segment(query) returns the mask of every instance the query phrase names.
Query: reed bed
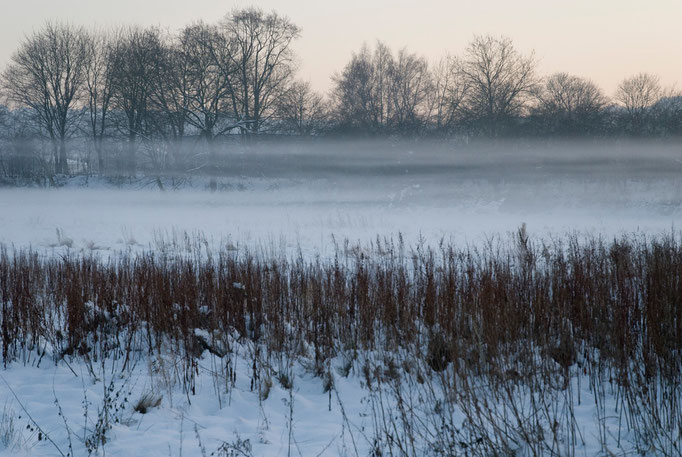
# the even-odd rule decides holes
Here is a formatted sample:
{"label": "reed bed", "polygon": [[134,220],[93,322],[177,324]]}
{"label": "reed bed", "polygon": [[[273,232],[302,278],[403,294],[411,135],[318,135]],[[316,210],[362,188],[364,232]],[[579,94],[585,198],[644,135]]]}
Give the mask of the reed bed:
{"label": "reed bed", "polygon": [[[571,397],[576,379],[591,383],[598,408],[605,384],[612,387],[624,411],[623,427],[641,447],[649,446],[667,455],[680,455],[682,355],[682,245],[676,233],[655,237],[633,236],[611,239],[567,237],[551,240],[532,240],[522,227],[514,236],[479,248],[447,245],[406,247],[403,240],[381,240],[364,247],[342,243],[330,259],[257,255],[242,249],[208,253],[199,247],[189,254],[150,251],[103,257],[79,254],[46,255],[30,250],[0,249],[0,285],[2,361],[5,367],[27,359],[27,353],[45,354],[48,346],[54,358],[80,357],[92,360],[118,356],[126,361],[157,350],[163,342],[172,342],[189,367],[207,349],[216,357],[225,357],[234,341],[246,341],[258,348],[254,358],[308,357],[322,376],[329,371],[329,361],[341,355],[360,366],[368,388],[378,384],[392,386],[396,406],[418,391],[439,408],[440,432],[422,436],[444,453],[503,454],[523,442],[529,455],[566,454],[558,442],[578,441],[572,410],[581,401]],[[396,442],[396,430],[415,435],[418,422],[407,409],[386,412],[378,401],[376,410],[395,421],[376,442],[403,455],[419,455],[421,450]],[[480,432],[466,431],[451,413],[448,427],[442,399],[449,398],[470,414],[466,422]],[[559,401],[559,394],[571,412],[562,416],[546,403]],[[479,390],[482,384],[493,400],[484,402]],[[553,437],[533,438],[543,426]],[[504,416],[494,406],[504,405]],[[433,425],[423,420],[423,431]]]}

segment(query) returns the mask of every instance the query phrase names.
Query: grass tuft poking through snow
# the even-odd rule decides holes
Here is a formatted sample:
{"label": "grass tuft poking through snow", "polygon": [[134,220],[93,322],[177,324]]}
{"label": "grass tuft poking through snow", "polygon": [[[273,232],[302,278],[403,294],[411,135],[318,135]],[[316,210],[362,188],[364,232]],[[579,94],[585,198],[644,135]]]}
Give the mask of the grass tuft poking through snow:
{"label": "grass tuft poking through snow", "polygon": [[148,392],[143,394],[140,398],[135,404],[133,410],[141,414],[146,414],[150,409],[154,408],[158,408],[161,404],[163,396],[159,395],[156,395],[152,392]]}

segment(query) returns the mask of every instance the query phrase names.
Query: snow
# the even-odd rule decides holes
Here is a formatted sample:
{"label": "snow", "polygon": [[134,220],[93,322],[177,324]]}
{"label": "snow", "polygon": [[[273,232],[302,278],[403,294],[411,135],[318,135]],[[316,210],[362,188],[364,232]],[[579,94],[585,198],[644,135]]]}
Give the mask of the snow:
{"label": "snow", "polygon": [[[86,187],[76,180],[59,189],[0,188],[0,243],[17,248],[32,248],[53,256],[66,252],[111,255],[124,251],[191,249],[197,235],[209,249],[249,249],[284,255],[329,256],[346,240],[363,247],[377,238],[403,238],[408,245],[424,242],[480,243],[513,231],[525,223],[531,236],[558,237],[571,233],[609,237],[634,233],[653,235],[678,229],[682,208],[682,184],[678,178],[680,166],[659,157],[652,172],[642,173],[638,164],[615,167],[586,163],[566,169],[537,160],[532,154],[520,159],[523,173],[504,173],[508,160],[488,171],[477,169],[454,172],[436,160],[429,169],[414,166],[414,152],[409,151],[389,164],[399,170],[391,174],[328,171],[313,179],[297,173],[262,176],[251,173],[221,178],[218,192],[211,193],[200,179],[179,189],[162,191],[137,184],[118,188],[100,180],[91,180]],[[206,351],[199,363],[195,395],[187,395],[178,383],[164,377],[179,363],[171,352],[140,357],[136,367],[119,377],[114,360],[91,368],[82,360],[65,359],[55,364],[49,354],[38,364],[37,356],[0,371],[0,405],[5,405],[5,418],[13,417],[17,427],[2,455],[53,456],[68,452],[70,429],[74,455],[86,455],[85,439],[94,429],[106,388],[113,379],[114,391],[127,399],[100,455],[119,456],[201,456],[203,446],[209,455],[226,443],[249,443],[253,456],[340,456],[369,454],[373,427],[369,392],[356,365],[347,378],[334,369],[335,393],[324,392],[322,379],[313,375],[303,359],[292,363],[293,390],[284,389],[273,376],[271,389],[266,399],[251,389],[251,362],[248,345],[236,345],[231,359],[237,373],[234,387],[216,386],[217,358]],[[597,435],[598,407],[586,400],[574,410],[585,444],[575,449],[578,455],[596,455],[603,452]],[[614,394],[606,393],[605,420],[611,435],[619,433]],[[133,403],[149,392],[163,396],[160,405],[143,414],[133,411]],[[586,399],[594,398],[587,381],[574,378],[574,390]],[[55,442],[56,446],[45,440],[35,423]],[[0,439],[5,425],[9,419],[0,420]]]}
{"label": "snow", "polygon": [[[362,366],[367,362],[379,367],[390,353],[366,353],[353,362],[347,371],[347,353],[330,360],[334,388],[326,393],[324,377],[315,376],[311,359],[302,356],[294,360],[260,360],[271,374],[271,388],[264,379],[255,388],[252,379],[253,342],[231,340],[232,351],[224,360],[205,351],[198,361],[193,393],[187,393],[181,380],[182,358],[164,348],[155,354],[134,356],[136,363],[123,370],[121,359],[93,363],[67,357],[56,362],[50,350],[41,358],[35,351],[0,373],[0,396],[5,412],[0,422],[0,439],[6,428],[6,417],[14,419],[14,431],[6,441],[0,440],[0,456],[29,456],[88,455],[87,443],[95,431],[105,403],[109,405],[111,428],[93,455],[197,456],[212,455],[245,456],[333,456],[372,455],[377,424],[388,419],[375,417],[381,407],[399,425],[394,385],[384,379],[383,390],[374,380],[371,390],[363,381]],[[634,451],[632,432],[627,432],[624,416],[625,403],[617,397],[613,384],[607,381],[600,385],[601,395],[596,394],[588,376],[574,366],[569,388],[553,386],[534,391],[536,402],[549,399],[551,406],[536,413],[544,427],[547,443],[560,454],[595,455],[628,455]],[[400,376],[402,399],[414,416],[417,455],[437,455],[421,434],[434,432],[441,424],[434,399],[442,400],[440,408],[453,409],[441,416],[451,420],[463,432],[467,422],[467,415],[460,404],[438,392],[438,373],[423,384],[404,372]],[[513,424],[515,419],[510,409],[492,395],[486,379],[473,380],[479,398],[488,397],[486,408]],[[523,415],[531,410],[528,389],[516,386],[512,401]],[[283,367],[289,373],[293,387],[289,390],[277,381],[277,371]],[[560,420],[558,440],[553,443],[548,432],[554,418]],[[146,412],[136,411],[135,404],[147,394],[152,400]],[[231,365],[235,373],[234,383],[224,377],[226,363]],[[518,455],[531,455],[524,445],[519,445]],[[197,334],[209,338],[207,332],[196,330]],[[575,439],[575,448],[569,451],[571,439]],[[462,440],[455,440],[459,447],[466,445]]]}
{"label": "snow", "polygon": [[668,232],[678,226],[682,210],[682,182],[653,180],[609,182],[565,180],[555,177],[540,181],[523,182],[457,181],[442,186],[440,181],[432,183],[426,178],[416,178],[420,183],[410,184],[411,180],[366,182],[355,180],[280,183],[276,188],[268,188],[267,184],[247,179],[248,190],[227,190],[211,193],[203,189],[159,190],[123,190],[98,187],[51,189],[4,188],[0,190],[0,243],[37,249],[105,252],[132,249],[158,249],[165,243],[174,241],[182,245],[185,235],[201,234],[212,247],[245,247],[292,254],[300,249],[307,255],[327,255],[333,252],[333,243],[345,240],[365,245],[378,237],[397,238],[400,233],[409,245],[421,240],[434,244],[441,240],[458,243],[480,243],[493,236],[515,231],[525,221],[531,236],[561,236],[571,232],[612,236],[637,232],[651,234]]}
{"label": "snow", "polygon": [[[119,456],[202,456],[202,450],[219,455],[243,455],[238,453],[219,454],[220,447],[248,441],[253,456],[313,455],[329,456],[362,455],[371,455],[374,426],[371,403],[377,391],[369,391],[360,378],[360,360],[356,362],[348,377],[344,377],[340,369],[334,371],[334,391],[324,392],[322,378],[314,376],[303,359],[291,363],[293,389],[284,389],[273,376],[271,389],[266,398],[251,386],[250,347],[237,345],[232,360],[236,361],[236,381],[231,387],[216,386],[215,372],[217,360],[206,351],[199,361],[195,395],[187,395],[178,380],[169,381],[162,367],[172,372],[172,365],[178,363],[170,353],[142,357],[132,370],[120,371],[121,361],[92,365],[92,372],[82,359],[53,363],[47,355],[39,365],[35,358],[2,371],[0,382],[3,403],[13,411],[17,429],[10,446],[0,450],[0,455],[53,456],[69,452],[70,442],[75,455],[87,455],[85,442],[95,429],[107,387],[111,385],[110,396],[115,399],[111,411],[112,428],[107,433],[107,442],[99,448],[100,455]],[[606,443],[616,452],[631,451],[628,436],[623,433],[620,450],[616,448],[619,431],[618,410],[614,393],[607,390],[600,419],[588,379],[572,379],[572,395],[582,397],[581,403],[574,406],[575,422],[579,425],[576,453],[580,455],[599,455],[601,449],[598,425],[602,419],[609,438]],[[143,414],[134,410],[135,403],[145,394],[150,392],[161,398],[160,404]],[[418,392],[413,394],[419,417],[427,419],[429,408],[417,400]],[[383,407],[395,409],[396,404],[386,387]],[[466,421],[463,412],[454,410],[454,418],[459,423]],[[38,433],[47,433],[54,444],[44,438],[38,439]],[[527,398],[520,393],[518,404],[527,404]],[[331,365],[339,367],[343,360],[337,359]],[[567,393],[558,392],[559,399]]]}

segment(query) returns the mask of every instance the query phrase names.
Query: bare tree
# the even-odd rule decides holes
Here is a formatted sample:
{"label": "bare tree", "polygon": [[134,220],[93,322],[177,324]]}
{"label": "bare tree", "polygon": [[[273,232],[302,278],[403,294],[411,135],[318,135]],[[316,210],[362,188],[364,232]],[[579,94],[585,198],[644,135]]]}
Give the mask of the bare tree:
{"label": "bare tree", "polygon": [[390,49],[385,43],[378,41],[373,54],[372,67],[372,95],[369,99],[370,107],[370,112],[372,116],[372,123],[376,129],[387,129],[390,121],[393,115],[394,105],[392,98],[392,87],[391,78],[394,65],[394,58]]}
{"label": "bare tree", "polygon": [[651,108],[651,114],[652,122],[655,127],[655,133],[666,135],[678,135],[682,133],[682,92],[674,88],[670,88],[663,91],[662,95],[659,99]]}
{"label": "bare tree", "polygon": [[360,52],[353,54],[350,61],[339,74],[333,76],[334,87],[332,93],[334,109],[334,115],[338,123],[342,128],[350,130],[358,130],[368,132],[375,132],[381,127],[380,120],[383,115],[376,112],[377,104],[374,100],[375,96],[375,89],[374,64],[369,49],[364,45]]}
{"label": "bare tree", "polygon": [[48,23],[39,31],[25,38],[18,50],[14,53],[8,66],[2,74],[2,85],[9,101],[19,106],[28,107],[36,117],[40,127],[47,133],[54,145],[54,169],[56,173],[68,174],[68,167],[66,151],[66,139],[74,132],[79,112],[76,108],[77,96],[85,81],[86,65],[89,58],[86,34],[83,28],[62,24]]}
{"label": "bare tree", "polygon": [[9,136],[10,112],[6,105],[0,104],[0,140],[7,139]]}
{"label": "bare tree", "polygon": [[390,99],[393,106],[392,115],[390,122],[393,130],[402,134],[411,134],[419,132],[427,121],[428,105],[428,96],[432,89],[432,82],[426,59],[413,53],[409,53],[406,49],[401,49],[395,59],[391,59],[390,84]]}
{"label": "bare tree", "polygon": [[238,85],[233,86],[232,91],[234,115],[244,132],[257,133],[261,129],[263,122],[273,114],[274,103],[293,74],[294,57],[291,46],[300,33],[300,29],[287,18],[279,15],[275,12],[265,13],[256,7],[233,11],[221,24],[233,49],[228,55],[231,60],[227,73],[231,75],[234,68]]}
{"label": "bare tree", "polygon": [[136,140],[147,133],[150,104],[150,98],[155,86],[155,77],[159,74],[160,70],[163,47],[159,30],[154,28],[145,29],[134,27],[121,32],[115,52],[112,56],[113,76],[112,74],[113,98],[116,108],[122,111],[125,116],[125,123],[122,127],[128,139],[128,150],[127,165],[130,172],[134,174],[136,167]]}
{"label": "bare tree", "polygon": [[278,116],[283,123],[286,131],[294,133],[298,135],[309,135],[320,131],[327,116],[327,108],[323,96],[312,89],[310,83],[306,81],[295,81],[288,88],[279,98],[277,105]]}
{"label": "bare tree", "polygon": [[446,135],[452,132],[463,117],[464,111],[464,104],[468,89],[468,82],[464,76],[461,62],[457,57],[447,56],[436,65],[432,73],[432,88],[429,92],[429,121],[436,133]]}
{"label": "bare tree", "polygon": [[174,43],[162,41],[158,56],[158,71],[152,75],[152,87],[149,97],[150,114],[149,121],[153,128],[154,132],[170,143],[178,142],[184,137],[189,109],[191,88],[189,63],[186,53]]}
{"label": "bare tree", "polygon": [[402,49],[395,58],[390,50],[383,42],[377,42],[373,53],[364,45],[359,53],[353,55],[350,61],[341,72],[333,78],[334,88],[332,93],[335,115],[341,126],[348,129],[373,133],[399,132],[404,134],[417,132],[424,124],[429,111],[429,94],[431,90],[431,77],[426,59]]}
{"label": "bare tree", "polygon": [[[187,124],[187,115],[189,111],[190,83],[190,70],[186,55],[177,45],[175,39],[169,36],[161,35],[157,57],[157,70],[150,74],[151,80],[146,117],[144,123],[146,127],[144,131],[145,137],[154,137],[154,141],[147,143],[143,150],[152,167],[157,170],[166,170],[172,167],[180,167],[183,161],[183,141]],[[160,184],[160,179],[156,181]]]}
{"label": "bare tree", "polygon": [[238,111],[235,95],[238,91],[237,70],[233,57],[236,48],[226,33],[218,27],[199,22],[185,27],[181,32],[177,42],[178,56],[187,70],[187,94],[186,121],[199,131],[208,152],[211,179],[210,185],[213,190],[217,187],[215,178],[217,162],[214,138],[236,127],[230,114]]}
{"label": "bare tree", "polygon": [[40,135],[36,129],[36,115],[24,106],[11,110],[6,105],[0,105],[0,176],[8,178],[30,178],[37,182],[46,183],[45,179],[50,177],[54,167],[49,163],[55,152],[48,150],[46,155],[41,141],[36,141]]}
{"label": "bare tree", "polygon": [[535,112],[548,123],[545,127],[553,133],[573,134],[594,132],[601,126],[605,109],[608,104],[608,100],[598,86],[589,80],[564,73],[557,73],[547,78],[538,92],[538,104]]}
{"label": "bare tree", "polygon": [[497,136],[511,119],[522,114],[537,87],[538,81],[536,74],[536,61],[533,53],[526,57],[517,51],[508,37],[476,36],[468,46],[461,68],[468,87],[466,102],[468,118],[492,136]]}
{"label": "bare tree", "polygon": [[658,101],[662,93],[659,77],[645,73],[641,73],[632,77],[624,79],[619,85],[617,89],[615,98],[625,109],[627,114],[626,117],[630,128],[633,133],[638,134],[645,133],[645,128],[650,112],[651,107]]}
{"label": "bare tree", "polygon": [[232,94],[237,91],[236,70],[232,57],[233,47],[228,38],[217,27],[201,23],[196,23],[184,28],[179,36],[177,46],[180,58],[187,69],[187,98],[186,119],[189,124],[198,129],[202,137],[211,142],[214,137],[223,133],[231,128],[231,122],[226,126],[226,118],[234,110]]}
{"label": "bare tree", "polygon": [[109,125],[109,119],[113,90],[113,69],[114,57],[117,52],[116,47],[120,42],[114,32],[98,31],[89,34],[86,44],[89,57],[85,67],[85,99],[87,103],[90,131],[97,156],[98,170],[101,174],[105,169],[105,164],[103,148],[103,140]]}

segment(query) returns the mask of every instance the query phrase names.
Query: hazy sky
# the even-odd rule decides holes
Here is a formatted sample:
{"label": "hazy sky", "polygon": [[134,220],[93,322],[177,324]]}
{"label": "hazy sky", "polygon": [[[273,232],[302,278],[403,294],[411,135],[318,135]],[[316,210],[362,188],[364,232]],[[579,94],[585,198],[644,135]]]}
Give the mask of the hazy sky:
{"label": "hazy sky", "polygon": [[88,25],[154,24],[173,31],[194,20],[216,21],[233,8],[254,5],[286,15],[302,28],[302,35],[295,46],[300,62],[299,75],[321,90],[329,89],[331,75],[342,68],[352,53],[360,48],[363,42],[372,43],[379,38],[395,49],[405,47],[424,55],[433,61],[447,53],[460,54],[474,34],[508,35],[522,52],[536,51],[542,73],[565,71],[591,78],[611,94],[621,78],[643,71],[659,74],[666,85],[682,81],[682,0],[474,0],[470,1],[438,0],[353,0],[333,1],[311,0],[259,0],[253,1],[199,0],[3,0],[4,5],[0,22],[0,68],[4,66],[23,36],[50,19],[68,20],[73,23]]}

